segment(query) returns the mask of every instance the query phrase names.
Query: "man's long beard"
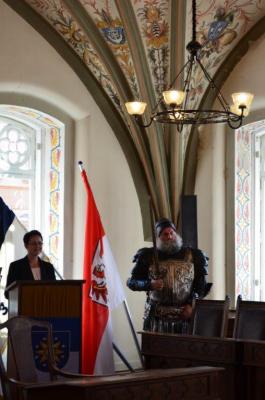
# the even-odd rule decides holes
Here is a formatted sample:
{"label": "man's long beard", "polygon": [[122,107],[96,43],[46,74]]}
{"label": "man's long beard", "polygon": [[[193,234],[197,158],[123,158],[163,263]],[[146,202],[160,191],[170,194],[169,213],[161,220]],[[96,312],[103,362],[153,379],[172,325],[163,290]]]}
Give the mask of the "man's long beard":
{"label": "man's long beard", "polygon": [[182,240],[181,238],[177,233],[176,236],[174,239],[166,241],[163,241],[158,237],[156,240],[157,249],[169,255],[173,254],[177,252],[181,249],[182,245]]}

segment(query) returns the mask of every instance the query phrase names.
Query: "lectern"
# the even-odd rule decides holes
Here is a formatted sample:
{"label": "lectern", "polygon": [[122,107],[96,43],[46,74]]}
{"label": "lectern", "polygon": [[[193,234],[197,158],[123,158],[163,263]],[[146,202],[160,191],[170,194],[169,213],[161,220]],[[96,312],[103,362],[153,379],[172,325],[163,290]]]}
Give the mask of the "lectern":
{"label": "lectern", "polygon": [[[80,372],[81,336],[82,310],[82,285],[84,281],[80,280],[63,280],[59,281],[17,281],[11,284],[7,289],[9,292],[9,317],[21,315],[26,316],[40,320],[47,320],[52,324],[55,355],[58,367],[73,372]],[[41,355],[45,349],[45,336],[43,332],[37,330],[32,333],[33,347],[35,353],[38,370],[45,372],[46,366]]]}

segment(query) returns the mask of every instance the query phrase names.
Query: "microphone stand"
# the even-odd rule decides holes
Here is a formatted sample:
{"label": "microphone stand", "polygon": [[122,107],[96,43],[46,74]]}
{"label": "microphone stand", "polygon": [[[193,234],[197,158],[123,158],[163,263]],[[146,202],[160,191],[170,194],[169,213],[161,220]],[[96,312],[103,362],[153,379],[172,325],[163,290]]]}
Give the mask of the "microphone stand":
{"label": "microphone stand", "polygon": [[60,280],[64,280],[64,278],[54,266],[53,266],[55,273],[60,279]]}

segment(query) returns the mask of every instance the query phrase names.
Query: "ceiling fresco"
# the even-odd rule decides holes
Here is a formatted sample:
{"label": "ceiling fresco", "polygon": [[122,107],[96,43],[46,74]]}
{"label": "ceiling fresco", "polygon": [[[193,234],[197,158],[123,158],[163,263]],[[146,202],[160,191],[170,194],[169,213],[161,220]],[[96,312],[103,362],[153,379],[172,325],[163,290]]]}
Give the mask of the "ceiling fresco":
{"label": "ceiling fresco", "polygon": [[[229,54],[236,46],[244,35],[252,28],[265,13],[265,0],[259,0],[255,1],[251,0],[229,0],[223,1],[214,0],[210,1],[202,1],[198,3],[197,16],[197,38],[202,46],[202,50],[200,56],[202,63],[212,77],[222,64],[229,56]],[[199,104],[206,88],[206,83],[203,78],[201,70],[194,75],[193,90],[193,95],[191,99],[195,108]],[[190,28],[186,31],[186,41],[191,35]],[[232,99],[227,99],[230,104]],[[191,15],[191,9],[187,14]]]}
{"label": "ceiling fresco", "polygon": [[[100,96],[105,99],[105,103],[98,100],[99,95],[92,92],[107,119],[111,121],[114,114],[121,123],[126,135],[131,142],[144,177],[146,194],[151,195],[157,216],[167,216],[177,220],[180,194],[182,193],[185,152],[190,135],[189,129],[180,135],[174,127],[164,127],[153,124],[147,129],[139,128],[125,112],[124,102],[134,99],[142,99],[150,105],[149,113],[161,96],[161,92],[169,86],[170,82],[177,72],[177,67],[183,64],[187,55],[185,51],[179,52],[191,39],[191,0],[40,0],[20,0],[19,8],[14,0],[3,0],[30,22],[33,27],[38,30],[37,24],[27,18],[26,6],[32,10],[53,29],[55,34],[60,36],[82,62],[89,76],[93,76],[100,88]],[[265,0],[197,0],[197,38],[203,46],[200,57],[203,64],[211,76],[216,76],[224,64],[229,65],[229,57],[234,48],[241,43],[243,39],[265,17]],[[193,77],[191,106],[198,107],[204,99],[208,86],[198,70]],[[103,105],[110,102],[112,109]],[[52,37],[49,42],[53,44]],[[131,155],[125,154],[127,158]]]}

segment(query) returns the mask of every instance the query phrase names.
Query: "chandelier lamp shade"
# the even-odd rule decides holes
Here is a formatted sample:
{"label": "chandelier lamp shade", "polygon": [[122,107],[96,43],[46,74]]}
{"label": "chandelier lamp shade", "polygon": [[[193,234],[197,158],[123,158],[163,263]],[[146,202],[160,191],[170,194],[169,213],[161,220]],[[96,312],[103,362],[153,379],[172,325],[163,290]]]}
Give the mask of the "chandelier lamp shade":
{"label": "chandelier lamp shade", "polygon": [[[239,128],[242,124],[243,120],[249,113],[250,107],[254,96],[250,93],[232,93],[233,104],[229,105],[221,92],[203,65],[200,59],[202,51],[202,46],[196,39],[196,0],[192,0],[192,39],[186,47],[189,54],[188,60],[174,79],[167,90],[163,92],[150,114],[149,121],[144,122],[143,117],[148,103],[141,101],[132,101],[125,103],[126,111],[134,117],[139,126],[147,128],[155,121],[164,124],[173,124],[178,125],[178,129],[181,131],[184,125],[196,125],[218,123],[226,123],[233,129]],[[209,91],[213,91],[219,109],[205,109],[201,108],[197,109],[189,108],[190,103],[193,90],[192,82],[194,81],[194,72],[198,73],[199,69],[209,85]],[[183,86],[181,91],[174,87],[181,84],[183,81]]]}

